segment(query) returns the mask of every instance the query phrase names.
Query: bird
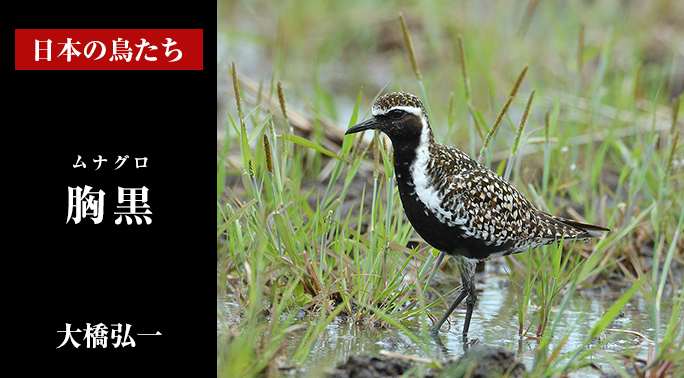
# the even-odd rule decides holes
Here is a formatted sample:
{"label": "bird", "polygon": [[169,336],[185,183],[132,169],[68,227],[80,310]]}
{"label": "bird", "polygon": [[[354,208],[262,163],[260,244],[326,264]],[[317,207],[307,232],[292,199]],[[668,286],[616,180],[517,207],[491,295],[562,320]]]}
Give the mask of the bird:
{"label": "bird", "polygon": [[392,142],[396,182],[406,216],[417,233],[430,245],[441,252],[440,257],[447,253],[455,260],[460,272],[462,285],[459,294],[444,314],[429,331],[435,337],[442,325],[462,301],[466,299],[466,314],[463,327],[464,341],[467,336],[477,296],[475,285],[474,271],[477,262],[527,251],[537,247],[571,239],[582,240],[601,236],[610,229],[552,215],[537,209],[514,187],[493,171],[456,148],[437,143],[421,100],[415,95],[404,92],[391,92],[378,97],[371,107],[372,117],[347,129],[345,135],[357,133],[367,130],[378,130],[387,135]]}

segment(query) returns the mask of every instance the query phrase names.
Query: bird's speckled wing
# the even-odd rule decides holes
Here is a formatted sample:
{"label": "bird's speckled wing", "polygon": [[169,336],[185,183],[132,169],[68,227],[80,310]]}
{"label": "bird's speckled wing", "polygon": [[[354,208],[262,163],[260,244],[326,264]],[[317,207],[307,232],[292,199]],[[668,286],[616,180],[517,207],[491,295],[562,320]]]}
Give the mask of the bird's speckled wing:
{"label": "bird's speckled wing", "polygon": [[508,244],[514,253],[528,250],[530,246],[534,247],[551,243],[565,235],[566,238],[587,237],[586,232],[567,223],[561,218],[549,215],[538,210],[513,187],[492,171],[472,159],[462,152],[454,148],[436,144],[433,156],[428,166],[428,172],[433,179],[432,184],[442,198],[441,206],[446,209],[452,209],[451,219],[446,220],[460,227],[467,237],[472,237],[483,241],[486,245],[497,246]]}

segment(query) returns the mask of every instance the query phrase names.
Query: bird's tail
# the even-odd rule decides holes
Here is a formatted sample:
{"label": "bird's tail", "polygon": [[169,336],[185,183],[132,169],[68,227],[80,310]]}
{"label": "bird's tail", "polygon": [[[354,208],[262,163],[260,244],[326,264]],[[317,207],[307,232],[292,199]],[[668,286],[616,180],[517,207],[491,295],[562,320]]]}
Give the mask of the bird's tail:
{"label": "bird's tail", "polygon": [[572,220],[567,219],[558,217],[555,218],[561,222],[584,232],[585,233],[578,236],[583,237],[601,237],[604,232],[612,231],[610,229],[600,226],[583,223]]}

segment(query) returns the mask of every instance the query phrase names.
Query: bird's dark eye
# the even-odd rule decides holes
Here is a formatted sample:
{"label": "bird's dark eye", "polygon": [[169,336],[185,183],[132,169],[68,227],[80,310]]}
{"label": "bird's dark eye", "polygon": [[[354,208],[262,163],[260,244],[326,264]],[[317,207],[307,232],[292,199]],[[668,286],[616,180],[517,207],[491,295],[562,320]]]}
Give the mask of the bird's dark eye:
{"label": "bird's dark eye", "polygon": [[405,111],[399,109],[395,109],[391,111],[389,113],[392,118],[398,119],[402,118],[405,114]]}

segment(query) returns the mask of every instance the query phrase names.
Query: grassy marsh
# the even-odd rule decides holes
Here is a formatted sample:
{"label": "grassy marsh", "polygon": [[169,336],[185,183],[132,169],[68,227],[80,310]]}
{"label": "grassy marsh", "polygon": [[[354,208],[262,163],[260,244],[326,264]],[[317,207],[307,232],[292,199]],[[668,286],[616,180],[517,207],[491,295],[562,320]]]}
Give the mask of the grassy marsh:
{"label": "grassy marsh", "polygon": [[[330,326],[344,319],[368,331],[400,335],[437,368],[442,361],[427,334],[432,315],[440,316],[457,285],[428,286],[437,253],[417,237],[405,219],[394,181],[390,144],[377,135],[343,138],[344,129],[368,117],[369,105],[378,93],[391,90],[409,90],[425,100],[437,138],[474,156],[510,181],[538,207],[546,211],[610,227],[614,231],[594,242],[550,246],[504,259],[486,274],[502,277],[517,299],[512,304],[515,333],[529,346],[523,352],[529,376],[558,376],[564,373],[596,373],[591,364],[622,375],[666,376],[684,372],[684,326],[682,322],[684,247],[684,168],[681,94],[684,81],[684,6],[673,0],[643,4],[614,2],[578,3],[531,2],[519,8],[497,2],[432,3],[417,5],[365,2],[236,2],[218,2],[219,58],[217,65],[219,114],[217,157],[217,375],[227,377],[276,376],[304,366],[311,375]],[[597,314],[579,316],[576,324],[565,325],[564,312],[582,292],[598,292],[609,287],[618,295]],[[636,300],[642,301],[647,328],[638,330],[614,321]],[[620,351],[605,346],[620,340],[633,340]],[[340,362],[355,348],[338,348]],[[513,350],[518,344],[484,339]]]}

